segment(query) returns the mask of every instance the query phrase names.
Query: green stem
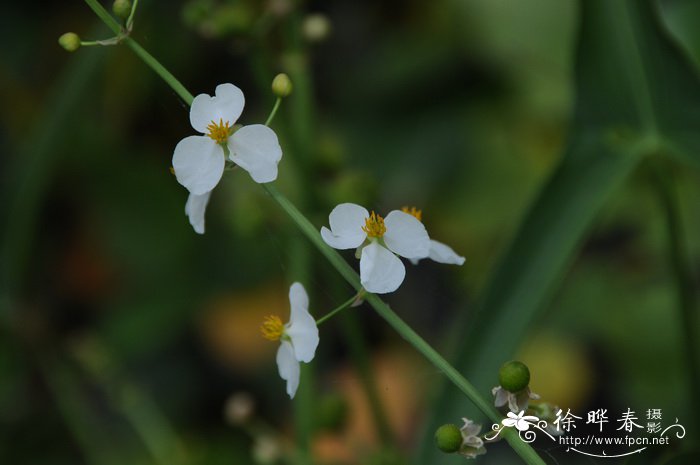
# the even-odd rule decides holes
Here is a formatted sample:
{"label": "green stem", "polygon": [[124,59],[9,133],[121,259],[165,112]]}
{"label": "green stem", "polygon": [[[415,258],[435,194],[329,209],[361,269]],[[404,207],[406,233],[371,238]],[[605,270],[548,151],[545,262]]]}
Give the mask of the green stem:
{"label": "green stem", "polygon": [[130,13],[126,21],[126,27],[128,31],[132,31],[131,30],[133,26],[133,21],[138,3],[138,0],[134,0]]}
{"label": "green stem", "polygon": [[696,293],[691,268],[688,262],[681,217],[678,202],[670,172],[659,165],[653,168],[653,181],[661,207],[663,211],[668,240],[667,250],[668,259],[674,278],[679,311],[683,329],[686,361],[688,370],[689,388],[691,411],[700,412],[700,398],[697,394],[700,390],[700,358],[697,345],[698,337],[697,304]]}
{"label": "green stem", "polygon": [[317,327],[319,326],[324,322],[332,317],[341,311],[349,307],[360,297],[359,291],[358,293],[322,317],[316,320]]}
{"label": "green stem", "polygon": [[267,119],[265,123],[264,122],[265,126],[269,126],[276,114],[281,103],[282,98],[281,97],[277,97],[276,101],[272,109],[270,114]]}
{"label": "green stem", "polygon": [[123,43],[126,45],[154,71],[189,105],[191,105],[193,98],[192,94],[161,64],[149,53],[144,49],[134,40],[130,38],[115,19],[95,0],[84,0],[88,5],[107,26],[116,34],[123,37]]}

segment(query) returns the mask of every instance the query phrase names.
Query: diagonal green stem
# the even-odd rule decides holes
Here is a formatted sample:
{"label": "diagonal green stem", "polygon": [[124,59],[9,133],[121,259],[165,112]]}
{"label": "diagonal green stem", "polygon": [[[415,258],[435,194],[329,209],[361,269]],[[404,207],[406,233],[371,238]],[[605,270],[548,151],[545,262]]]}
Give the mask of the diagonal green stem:
{"label": "diagonal green stem", "polygon": [[334,316],[341,311],[345,309],[350,307],[358,298],[360,293],[358,293],[332,310],[322,317],[316,320],[316,325],[319,326],[324,322]]}
{"label": "diagonal green stem", "polygon": [[119,24],[102,6],[97,0],[84,0],[88,5],[96,14],[121,40],[125,44],[154,71],[189,105],[191,105],[193,98],[192,94],[161,64],[149,53],[138,44],[135,40],[131,39]]}

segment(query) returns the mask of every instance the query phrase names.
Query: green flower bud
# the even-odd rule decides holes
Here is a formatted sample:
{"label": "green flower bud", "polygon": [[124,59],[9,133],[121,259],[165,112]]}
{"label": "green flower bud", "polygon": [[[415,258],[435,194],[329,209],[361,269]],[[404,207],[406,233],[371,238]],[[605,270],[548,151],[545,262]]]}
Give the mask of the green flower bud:
{"label": "green flower bud", "polygon": [[116,0],[113,2],[112,9],[113,13],[120,19],[125,20],[129,17],[132,8],[132,4],[130,0]]}
{"label": "green flower bud", "polygon": [[70,52],[76,51],[81,45],[81,40],[79,36],[75,33],[71,32],[67,32],[60,36],[58,40],[59,45],[60,45],[66,50]]}
{"label": "green flower bud", "polygon": [[499,383],[502,388],[512,393],[517,393],[528,387],[530,379],[530,373],[528,367],[520,361],[509,361],[502,365],[499,371]]}
{"label": "green flower bud", "polygon": [[272,82],[272,90],[274,94],[278,97],[285,97],[291,94],[293,86],[289,76],[283,73],[279,73],[281,74],[276,75]]}
{"label": "green flower bud", "polygon": [[453,424],[446,424],[441,426],[436,430],[435,439],[437,447],[442,451],[446,453],[453,453],[459,451],[462,445],[462,435],[459,427]]}
{"label": "green flower bud", "polygon": [[312,14],[305,18],[302,25],[302,33],[307,40],[311,42],[320,42],[327,38],[331,31],[331,24],[328,18],[322,14]]}

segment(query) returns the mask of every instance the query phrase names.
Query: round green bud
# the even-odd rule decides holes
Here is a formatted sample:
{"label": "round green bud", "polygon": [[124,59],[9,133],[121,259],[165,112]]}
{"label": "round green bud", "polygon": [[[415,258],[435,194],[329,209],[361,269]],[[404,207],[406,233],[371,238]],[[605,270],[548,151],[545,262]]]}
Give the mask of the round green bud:
{"label": "round green bud", "polygon": [[130,0],[116,0],[113,2],[112,9],[113,13],[119,18],[125,21],[129,16],[131,14],[132,4]]}
{"label": "round green bud", "polygon": [[326,39],[330,35],[331,29],[331,24],[328,18],[322,14],[311,14],[305,18],[302,24],[302,33],[307,40],[311,42],[320,42]]}
{"label": "round green bud", "polygon": [[459,427],[453,424],[446,424],[441,426],[436,430],[435,439],[437,447],[442,451],[446,453],[453,453],[459,451],[462,445],[462,441],[463,439]]}
{"label": "round green bud", "polygon": [[276,75],[272,82],[272,90],[274,94],[278,97],[285,97],[291,94],[293,88],[292,83],[288,75],[284,73],[279,73],[281,74]]}
{"label": "round green bud", "polygon": [[60,36],[58,40],[59,45],[60,45],[66,50],[70,52],[76,51],[81,45],[81,40],[79,36],[75,33],[71,32],[67,32]]}
{"label": "round green bud", "polygon": [[520,361],[509,361],[502,365],[499,371],[499,382],[502,388],[512,393],[517,393],[528,387],[530,379],[530,373],[528,367]]}

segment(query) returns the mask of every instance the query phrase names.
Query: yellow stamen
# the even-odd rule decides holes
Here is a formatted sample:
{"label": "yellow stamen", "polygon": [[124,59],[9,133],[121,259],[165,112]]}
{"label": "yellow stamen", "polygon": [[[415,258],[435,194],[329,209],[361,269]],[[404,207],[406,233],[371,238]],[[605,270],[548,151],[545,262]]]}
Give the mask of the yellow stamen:
{"label": "yellow stamen", "polygon": [[209,137],[218,143],[221,144],[225,143],[231,134],[231,129],[230,124],[228,121],[224,123],[221,117],[218,124],[213,120],[207,127]]}
{"label": "yellow stamen", "polygon": [[284,332],[284,326],[281,320],[278,316],[274,315],[269,316],[265,317],[264,321],[260,328],[262,336],[271,341],[275,341],[279,340],[282,336]]}
{"label": "yellow stamen", "polygon": [[422,222],[422,210],[415,208],[417,207],[412,207],[404,206],[403,208],[402,206],[402,211],[413,216],[418,220]]}
{"label": "yellow stamen", "polygon": [[371,238],[380,238],[386,233],[386,228],[384,223],[384,219],[379,215],[372,211],[370,217],[366,218],[365,222],[365,226],[362,227],[362,230]]}

